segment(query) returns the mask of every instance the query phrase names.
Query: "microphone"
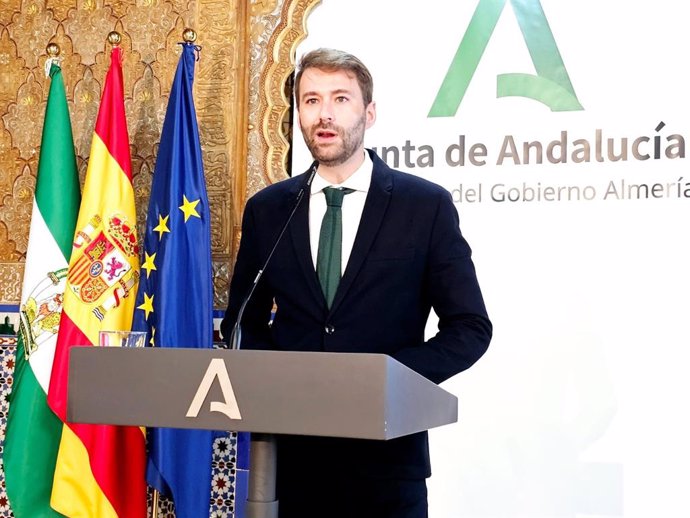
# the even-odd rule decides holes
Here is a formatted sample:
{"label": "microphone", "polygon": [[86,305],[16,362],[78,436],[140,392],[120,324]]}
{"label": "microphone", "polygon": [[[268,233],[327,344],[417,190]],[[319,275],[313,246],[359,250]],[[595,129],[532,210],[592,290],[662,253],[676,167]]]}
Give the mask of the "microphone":
{"label": "microphone", "polygon": [[315,160],[311,167],[307,181],[301,188],[296,197],[295,202],[288,217],[283,225],[281,230],[270,251],[263,265],[258,271],[256,276],[250,288],[241,305],[231,334],[230,343],[230,349],[239,350],[241,342],[241,320],[246,307],[271,259],[300,204],[304,196],[305,191],[310,188],[317,171],[318,164]]}

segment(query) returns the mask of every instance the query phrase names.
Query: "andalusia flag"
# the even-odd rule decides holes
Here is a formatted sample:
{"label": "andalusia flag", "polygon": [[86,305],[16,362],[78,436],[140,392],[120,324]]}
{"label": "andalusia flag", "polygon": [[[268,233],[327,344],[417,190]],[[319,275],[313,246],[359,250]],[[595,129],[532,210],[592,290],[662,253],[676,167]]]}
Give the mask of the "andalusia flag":
{"label": "andalusia flag", "polygon": [[20,329],[3,456],[7,491],[15,518],[57,517],[61,516],[50,508],[50,497],[62,423],[49,408],[46,401],[59,324],[68,265],[79,205],[79,184],[70,121],[61,70],[54,60],[50,68],[51,83],[46,109],[25,269],[20,318]]}
{"label": "andalusia flag", "polygon": [[[107,75],[96,125],[68,271],[63,308],[48,397],[48,404],[64,422],[66,418],[68,355],[70,347],[97,345],[99,330],[130,330],[139,276],[138,245],[128,135],[125,118],[120,48],[115,47],[111,55],[111,65]],[[146,518],[145,458],[144,435],[140,428],[64,423],[58,455],[51,504],[55,509],[70,517],[113,518]]]}

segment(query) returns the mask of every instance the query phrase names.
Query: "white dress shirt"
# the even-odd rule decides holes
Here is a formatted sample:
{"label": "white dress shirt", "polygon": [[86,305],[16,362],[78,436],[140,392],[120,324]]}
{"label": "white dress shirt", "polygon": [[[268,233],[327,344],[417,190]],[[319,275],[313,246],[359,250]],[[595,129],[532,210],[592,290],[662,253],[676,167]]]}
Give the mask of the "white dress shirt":
{"label": "white dress shirt", "polygon": [[355,190],[344,197],[342,208],[342,242],[341,275],[345,269],[350,256],[361,218],[373,171],[373,162],[365,150],[365,159],[359,168],[346,180],[341,184],[335,185],[328,182],[317,173],[311,185],[309,219],[309,227],[311,251],[314,267],[316,267],[321,224],[327,208],[325,196],[323,189],[330,186],[347,188]]}

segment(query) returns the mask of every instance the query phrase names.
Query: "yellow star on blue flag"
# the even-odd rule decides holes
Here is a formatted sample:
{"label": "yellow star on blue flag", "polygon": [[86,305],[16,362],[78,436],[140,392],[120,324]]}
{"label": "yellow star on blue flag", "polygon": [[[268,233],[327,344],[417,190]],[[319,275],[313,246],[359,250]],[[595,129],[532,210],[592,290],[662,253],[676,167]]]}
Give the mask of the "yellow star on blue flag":
{"label": "yellow star on blue flag", "polygon": [[178,208],[184,213],[184,220],[186,223],[190,216],[194,216],[200,218],[200,216],[197,211],[195,207],[199,204],[199,199],[190,202],[184,194],[183,197],[183,205]]}

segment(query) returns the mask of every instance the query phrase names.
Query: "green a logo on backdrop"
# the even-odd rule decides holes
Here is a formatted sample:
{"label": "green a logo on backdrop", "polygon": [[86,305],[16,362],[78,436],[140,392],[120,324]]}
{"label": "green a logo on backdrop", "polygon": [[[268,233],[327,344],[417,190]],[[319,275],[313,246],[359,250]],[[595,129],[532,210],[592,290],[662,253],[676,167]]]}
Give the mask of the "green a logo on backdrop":
{"label": "green a logo on backdrop", "polygon": [[[539,0],[510,0],[537,74],[513,73],[500,74],[497,78],[497,97],[517,96],[531,98],[544,104],[554,111],[575,111],[584,109],[577,98],[554,38]],[[486,47],[492,35],[501,14],[508,0],[480,0],[468,27],[430,110],[428,117],[451,117],[456,114]]]}

